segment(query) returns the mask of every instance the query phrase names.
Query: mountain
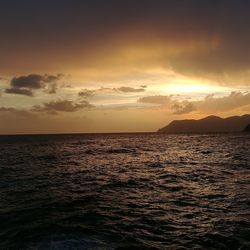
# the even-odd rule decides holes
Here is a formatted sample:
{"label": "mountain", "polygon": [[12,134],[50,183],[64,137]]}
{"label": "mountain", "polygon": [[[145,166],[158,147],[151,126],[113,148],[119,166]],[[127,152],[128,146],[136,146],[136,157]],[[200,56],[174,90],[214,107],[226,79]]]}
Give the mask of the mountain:
{"label": "mountain", "polygon": [[250,115],[246,114],[248,115],[238,116],[234,116],[226,118],[222,118],[215,116],[209,116],[199,120],[190,119],[184,120],[175,120],[166,126],[158,130],[158,132],[165,133],[197,133],[230,132],[234,132],[243,131],[250,122]]}

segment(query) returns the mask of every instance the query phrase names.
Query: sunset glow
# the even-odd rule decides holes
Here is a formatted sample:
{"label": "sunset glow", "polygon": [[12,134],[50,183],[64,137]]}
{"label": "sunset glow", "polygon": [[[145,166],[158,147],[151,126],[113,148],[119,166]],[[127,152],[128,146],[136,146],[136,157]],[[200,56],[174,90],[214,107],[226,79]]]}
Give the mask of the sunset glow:
{"label": "sunset glow", "polygon": [[[250,58],[248,45],[249,35],[248,27],[249,19],[248,3],[237,4],[233,2],[220,1],[217,5],[211,2],[185,1],[185,4],[180,4],[176,1],[146,0],[145,3],[132,1],[95,0],[50,2],[45,0],[40,3],[28,1],[12,4],[6,1],[1,2],[0,14],[1,18],[0,29],[1,34],[0,49],[0,133],[86,132],[155,131],[162,125],[179,118],[199,118],[215,112],[219,116],[241,115],[250,112]],[[209,110],[206,105],[208,99],[215,104],[220,103],[221,110]],[[173,107],[186,105],[192,108],[176,112]],[[126,117],[122,126],[118,121],[121,117]],[[102,126],[104,118],[107,125]]]}
{"label": "sunset glow", "polygon": [[0,0],[0,250],[155,250],[222,249],[238,250],[250,249],[250,192],[250,0]]}

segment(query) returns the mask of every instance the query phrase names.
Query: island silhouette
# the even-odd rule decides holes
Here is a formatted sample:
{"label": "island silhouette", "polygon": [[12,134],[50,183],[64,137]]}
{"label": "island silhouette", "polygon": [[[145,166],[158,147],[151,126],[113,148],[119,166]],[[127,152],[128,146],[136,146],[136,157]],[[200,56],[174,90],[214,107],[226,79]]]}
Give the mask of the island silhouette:
{"label": "island silhouette", "polygon": [[247,115],[238,116],[234,116],[226,118],[222,118],[217,116],[212,115],[198,120],[192,119],[179,120],[175,120],[171,122],[166,126],[158,130],[159,133],[195,133],[209,133],[226,132],[230,132],[249,131],[250,127],[250,114],[245,114]]}

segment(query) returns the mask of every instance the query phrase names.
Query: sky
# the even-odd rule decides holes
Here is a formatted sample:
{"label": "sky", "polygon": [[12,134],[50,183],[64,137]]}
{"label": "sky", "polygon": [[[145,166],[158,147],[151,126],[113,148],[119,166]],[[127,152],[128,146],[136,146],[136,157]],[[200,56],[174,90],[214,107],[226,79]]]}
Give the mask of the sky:
{"label": "sky", "polygon": [[118,0],[45,0],[41,1],[27,0],[0,0],[0,134],[53,133],[138,132],[155,131],[176,119],[198,119],[212,114],[223,117],[250,114],[250,1],[246,0]]}

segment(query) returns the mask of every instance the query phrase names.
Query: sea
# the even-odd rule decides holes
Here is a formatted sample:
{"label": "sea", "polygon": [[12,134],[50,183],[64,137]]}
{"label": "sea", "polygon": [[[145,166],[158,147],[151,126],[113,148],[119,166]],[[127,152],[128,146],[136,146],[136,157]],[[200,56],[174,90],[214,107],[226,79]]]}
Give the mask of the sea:
{"label": "sea", "polygon": [[250,133],[196,134],[171,135],[156,133],[133,133],[131,134],[76,134],[54,135],[22,135],[0,136],[0,249],[72,250],[79,249],[186,249],[250,249]]}

